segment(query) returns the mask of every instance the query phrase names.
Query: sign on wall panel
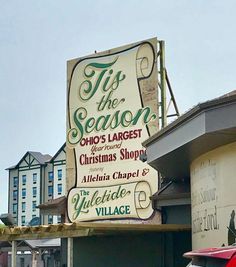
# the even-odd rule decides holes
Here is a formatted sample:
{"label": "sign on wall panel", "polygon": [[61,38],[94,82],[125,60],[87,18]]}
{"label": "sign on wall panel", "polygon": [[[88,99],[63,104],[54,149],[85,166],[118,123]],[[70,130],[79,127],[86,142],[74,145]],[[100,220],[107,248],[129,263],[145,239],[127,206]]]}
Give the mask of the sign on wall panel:
{"label": "sign on wall panel", "polygon": [[192,219],[192,235],[193,249],[197,249],[206,247],[221,246],[226,246],[231,245],[236,242],[235,216],[236,206],[235,195],[236,181],[235,177],[236,169],[236,142],[228,145],[220,147],[205,154],[196,159],[191,165],[191,185]]}
{"label": "sign on wall panel", "polygon": [[141,143],[158,130],[157,66],[156,62],[157,38],[148,40],[79,59],[68,61],[67,122],[67,180],[68,200],[68,216],[71,221],[80,221],[124,218],[147,219],[154,213],[149,197],[156,192],[158,183],[156,171],[146,164],[139,160],[140,155],[146,153]]}

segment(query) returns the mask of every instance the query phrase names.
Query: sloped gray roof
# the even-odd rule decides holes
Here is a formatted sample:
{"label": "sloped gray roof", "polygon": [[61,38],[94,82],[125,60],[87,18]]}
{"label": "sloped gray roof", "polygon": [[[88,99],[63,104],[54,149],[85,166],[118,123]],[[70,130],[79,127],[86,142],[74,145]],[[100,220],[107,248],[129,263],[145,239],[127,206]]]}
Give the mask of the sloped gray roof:
{"label": "sloped gray roof", "polygon": [[29,151],[29,152],[40,164],[44,164],[49,161],[50,161],[52,157],[48,154],[43,155],[42,153],[38,152]]}
{"label": "sloped gray roof", "polygon": [[39,205],[38,208],[40,209],[40,213],[44,215],[61,215],[66,213],[66,208],[67,198],[64,196],[58,198],[50,200],[47,202]]}
{"label": "sloped gray roof", "polygon": [[175,181],[171,181],[167,184],[152,196],[151,197],[152,200],[167,199],[172,199],[186,197],[186,196],[190,198],[190,184],[186,182]]}
{"label": "sloped gray roof", "polygon": [[18,166],[27,155],[30,154],[38,161],[40,165],[43,165],[50,161],[52,158],[52,156],[48,154],[43,154],[39,152],[31,151],[29,151],[24,154],[24,155],[16,165],[12,166],[7,168],[6,170],[14,169],[18,167]]}
{"label": "sloped gray roof", "polygon": [[39,240],[41,239],[35,240],[25,240],[26,244],[27,242],[31,248],[47,248],[60,247],[61,243],[61,242],[60,238],[57,238],[53,239],[43,239]]}
{"label": "sloped gray roof", "polygon": [[[61,243],[61,242],[60,238],[54,238],[52,239],[46,239],[28,240],[22,240],[18,246],[17,250],[19,251],[23,251],[24,250],[28,247],[28,249],[46,248],[50,249],[51,248],[56,248],[60,247]],[[3,248],[7,249],[7,251],[11,251],[11,243],[10,243],[6,241],[0,241],[0,251],[2,247]]]}
{"label": "sloped gray roof", "polygon": [[11,166],[5,169],[6,170],[15,169],[17,165],[12,165],[14,166]]}
{"label": "sloped gray roof", "polygon": [[63,196],[53,199],[50,200],[46,202],[41,204],[38,206],[40,209],[50,207],[61,206],[65,204],[67,199],[65,196]]}

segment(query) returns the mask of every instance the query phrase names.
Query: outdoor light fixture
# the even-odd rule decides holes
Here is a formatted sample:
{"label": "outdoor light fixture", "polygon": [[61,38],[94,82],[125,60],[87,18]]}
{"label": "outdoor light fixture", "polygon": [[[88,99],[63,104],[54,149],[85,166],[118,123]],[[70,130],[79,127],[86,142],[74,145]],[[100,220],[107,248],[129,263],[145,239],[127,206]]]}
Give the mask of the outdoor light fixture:
{"label": "outdoor light fixture", "polygon": [[145,154],[141,154],[139,157],[139,158],[142,162],[146,162],[147,160],[147,155]]}
{"label": "outdoor light fixture", "polygon": [[11,227],[15,226],[15,221],[13,217],[10,213],[4,213],[6,214],[1,214],[0,216],[0,220],[7,226]]}

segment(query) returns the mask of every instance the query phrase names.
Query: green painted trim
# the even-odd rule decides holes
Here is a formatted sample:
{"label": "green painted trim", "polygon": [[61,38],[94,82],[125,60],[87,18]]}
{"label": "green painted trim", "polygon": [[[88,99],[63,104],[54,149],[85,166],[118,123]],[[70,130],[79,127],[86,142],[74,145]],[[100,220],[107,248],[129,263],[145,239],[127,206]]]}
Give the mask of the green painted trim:
{"label": "green painted trim", "polygon": [[[19,171],[29,170],[40,169],[40,165],[37,167],[33,167],[35,168],[29,167],[23,167],[19,168]],[[36,166],[38,165],[33,165]]]}
{"label": "green painted trim", "polygon": [[[34,164],[29,167],[33,167],[31,166],[35,167],[33,166],[39,166],[40,167],[42,165],[38,164]],[[25,166],[21,167],[18,168],[20,169],[21,168],[25,168]],[[29,166],[29,165],[28,164],[28,166]]]}
{"label": "green painted trim", "polygon": [[63,162],[59,163],[53,165],[56,166],[66,165],[66,162]]}
{"label": "green painted trim", "polygon": [[29,164],[31,166],[33,162],[35,159],[35,158],[30,155],[30,159],[31,157],[32,159]]}
{"label": "green painted trim", "polygon": [[[26,152],[26,153],[18,163],[15,167],[15,169],[27,168],[25,167],[27,166],[20,167],[19,165],[23,162],[25,162],[26,163],[28,167],[36,166],[40,165],[38,166],[46,166],[47,164],[48,163],[42,164],[39,162],[38,161],[35,157],[28,152]],[[27,160],[27,157],[29,157],[29,160]],[[37,164],[32,164],[35,162]]]}
{"label": "green painted trim", "polygon": [[27,160],[27,156],[26,156],[23,161],[26,162],[27,165],[29,165],[29,161]]}
{"label": "green painted trim", "polygon": [[29,164],[26,160],[25,158],[23,161],[24,162],[27,164],[28,167]]}
{"label": "green painted trim", "polygon": [[64,150],[65,146],[66,148],[66,143],[64,143],[52,158],[50,161],[52,164],[54,162],[54,158],[55,160],[59,154],[63,151],[66,153]]}
{"label": "green painted trim", "polygon": [[60,161],[60,163],[65,162],[67,161],[65,159],[63,160],[54,161],[54,165],[55,163],[59,163]]}

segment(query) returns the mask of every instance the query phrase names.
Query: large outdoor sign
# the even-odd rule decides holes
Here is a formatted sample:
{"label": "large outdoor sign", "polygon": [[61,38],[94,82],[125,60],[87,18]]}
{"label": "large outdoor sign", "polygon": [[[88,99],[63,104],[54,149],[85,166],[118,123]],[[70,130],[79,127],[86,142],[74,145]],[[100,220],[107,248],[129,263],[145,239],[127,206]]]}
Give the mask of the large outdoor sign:
{"label": "large outdoor sign", "polygon": [[158,109],[156,52],[157,40],[151,39],[142,42],[86,57],[69,61],[68,68],[67,153],[67,173],[68,203],[68,216],[71,221],[80,221],[125,218],[147,219],[152,215],[153,211],[149,197],[157,191],[157,175],[154,169],[139,160],[140,155],[145,154],[145,149],[140,144],[158,129]]}
{"label": "large outdoor sign", "polygon": [[236,206],[235,190],[236,186],[236,179],[235,175],[236,171],[236,142],[228,145],[218,148],[208,153],[203,155],[194,161],[191,166],[191,180],[192,224],[192,235],[193,249],[197,249],[205,247],[228,246],[236,242],[235,216]]}

